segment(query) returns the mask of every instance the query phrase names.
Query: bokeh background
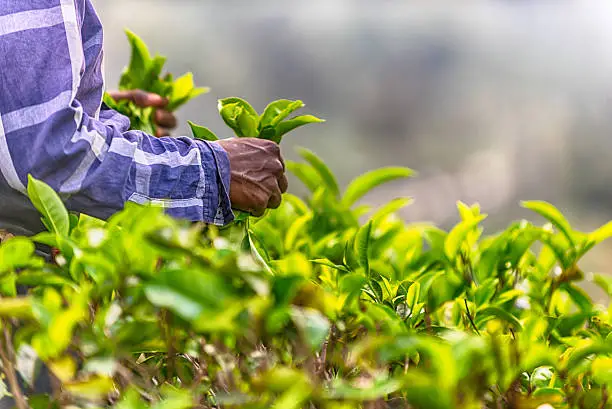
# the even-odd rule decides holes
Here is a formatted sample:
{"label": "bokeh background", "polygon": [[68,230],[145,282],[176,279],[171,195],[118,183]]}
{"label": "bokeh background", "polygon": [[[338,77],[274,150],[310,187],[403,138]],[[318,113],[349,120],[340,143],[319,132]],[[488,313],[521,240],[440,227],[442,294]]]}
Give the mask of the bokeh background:
{"label": "bokeh background", "polygon": [[[612,219],[612,3],[605,1],[457,0],[93,0],[105,26],[106,77],[109,88],[116,84],[130,54],[123,28],[129,28],[143,37],[153,51],[169,56],[168,69],[176,74],[193,71],[198,84],[212,87],[212,92],[194,101],[178,114],[182,124],[191,119],[219,133],[227,130],[217,114],[216,100],[228,96],[243,96],[261,111],[269,101],[280,98],[302,99],[310,112],[328,119],[324,125],[305,128],[285,139],[284,155],[295,160],[295,146],[311,148],[327,162],[343,184],[364,171],[387,165],[406,165],[420,172],[417,178],[380,189],[366,199],[374,205],[405,194],[417,199],[402,215],[408,220],[433,221],[446,228],[457,220],[455,201],[478,202],[490,216],[486,224],[490,232],[517,218],[537,219],[519,207],[520,199],[547,199],[562,209],[577,228],[588,231]],[[612,272],[612,245],[603,245],[582,266],[596,272]],[[291,189],[298,194],[304,192],[296,180]],[[181,125],[176,134],[189,132]]]}

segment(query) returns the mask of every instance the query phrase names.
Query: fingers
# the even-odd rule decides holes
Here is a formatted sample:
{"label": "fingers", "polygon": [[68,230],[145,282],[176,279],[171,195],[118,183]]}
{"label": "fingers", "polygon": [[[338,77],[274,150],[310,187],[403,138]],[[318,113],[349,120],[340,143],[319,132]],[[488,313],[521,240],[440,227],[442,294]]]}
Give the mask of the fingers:
{"label": "fingers", "polygon": [[169,129],[163,128],[158,126],[156,129],[156,134],[155,136],[159,138],[162,137],[170,136],[170,134],[171,134]]}
{"label": "fingers", "polygon": [[140,90],[129,90],[125,91],[113,91],[109,93],[113,99],[118,100],[127,100],[131,101],[136,105],[144,108],[148,107],[163,108],[168,105],[168,100],[156,94],[150,93]]}
{"label": "fingers", "polygon": [[230,182],[230,198],[233,208],[244,209],[256,217],[263,215],[268,208],[275,209],[281,205],[283,193],[288,190],[288,182],[285,173],[285,166],[279,146],[275,142],[253,138],[242,138],[230,140],[222,140],[217,143],[226,151],[230,164],[231,177]]}
{"label": "fingers", "polygon": [[283,193],[287,192],[288,188],[288,181],[286,176],[285,173],[282,173],[278,179],[278,184],[281,192]]}
{"label": "fingers", "polygon": [[261,209],[253,210],[250,213],[250,214],[255,217],[260,217],[264,215],[266,209],[264,208],[259,208]]}
{"label": "fingers", "polygon": [[174,114],[164,110],[160,109],[155,112],[155,116],[154,118],[155,122],[159,127],[168,129],[172,129],[176,128],[177,124],[177,120]]}
{"label": "fingers", "polygon": [[281,191],[279,187],[278,187],[274,190],[273,190],[270,196],[269,200],[267,204],[267,208],[274,209],[278,208],[280,205],[282,201],[282,195]]}

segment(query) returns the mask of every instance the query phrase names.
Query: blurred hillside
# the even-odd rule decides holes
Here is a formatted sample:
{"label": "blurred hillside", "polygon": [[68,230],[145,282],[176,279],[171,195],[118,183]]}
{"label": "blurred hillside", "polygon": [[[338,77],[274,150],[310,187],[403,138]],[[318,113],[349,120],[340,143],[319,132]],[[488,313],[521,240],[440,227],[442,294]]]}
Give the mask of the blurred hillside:
{"label": "blurred hillside", "polygon": [[[302,130],[286,140],[286,155],[294,159],[293,146],[309,147],[327,161],[344,184],[360,172],[384,165],[407,165],[419,171],[418,178],[378,192],[367,200],[375,204],[400,195],[413,195],[417,202],[405,212],[406,219],[429,219],[445,225],[456,220],[455,201],[480,202],[486,212],[496,215],[488,223],[494,229],[514,218],[530,215],[519,208],[518,199],[548,199],[563,209],[575,224],[586,230],[612,218],[612,161],[608,159],[612,146],[612,6],[604,1],[460,1],[346,0],[259,0],[255,2],[232,0],[94,0],[106,29],[107,84],[116,84],[129,52],[123,32],[125,26],[142,35],[152,49],[169,57],[169,69],[176,73],[194,71],[198,84],[212,86],[212,93],[199,98],[180,113],[182,124],[189,118],[219,131],[225,129],[215,110],[217,97],[243,96],[261,110],[270,99],[302,98],[310,111],[329,119],[326,124]],[[591,267],[610,271],[605,248]],[[294,182],[293,191],[300,193],[300,185]]]}

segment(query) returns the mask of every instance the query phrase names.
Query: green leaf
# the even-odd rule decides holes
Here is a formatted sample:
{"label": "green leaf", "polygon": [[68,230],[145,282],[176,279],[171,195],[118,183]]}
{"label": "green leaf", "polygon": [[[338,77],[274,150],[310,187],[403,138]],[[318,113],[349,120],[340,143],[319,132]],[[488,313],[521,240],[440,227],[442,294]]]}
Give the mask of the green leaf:
{"label": "green leaf", "polygon": [[605,291],[608,296],[612,298],[612,278],[608,275],[599,274],[595,274],[593,277],[593,282],[604,291]]}
{"label": "green leaf", "polygon": [[228,105],[236,105],[242,108],[247,111],[247,113],[253,116],[259,117],[256,111],[246,100],[236,97],[228,97],[230,98],[219,99],[218,104],[220,109]]}
{"label": "green leaf", "polygon": [[25,319],[30,319],[34,318],[32,307],[33,307],[33,302],[31,297],[18,297],[4,298],[0,297],[0,317],[10,318]]}
{"label": "green leaf", "polygon": [[219,113],[226,124],[235,132],[238,137],[257,137],[258,135],[259,116],[257,113],[249,103],[239,98],[227,98],[219,100],[218,105]]}
{"label": "green leaf", "polygon": [[475,229],[481,221],[485,219],[486,215],[482,215],[469,220],[462,221],[451,230],[445,240],[444,245],[445,253],[449,261],[454,262],[459,253],[464,242],[469,233]]}
{"label": "green leaf", "polygon": [[281,112],[274,116],[268,125],[275,128],[281,123],[281,121],[288,117],[292,113],[304,106],[303,102],[299,100],[292,102],[285,107]]}
{"label": "green leaf", "polygon": [[539,214],[555,226],[567,239],[572,247],[576,244],[573,236],[571,227],[569,223],[560,211],[556,207],[549,203],[542,201],[525,201],[521,203],[523,207],[531,210]]}
{"label": "green leaf", "polygon": [[[260,118],[260,132],[263,128],[268,127],[275,129],[272,125],[273,120],[278,116],[286,113],[285,117],[292,113],[296,109],[298,109],[302,106],[301,101],[293,101],[285,99],[274,101],[268,104]],[[290,107],[295,107],[298,106],[292,111]]]}
{"label": "green leaf", "polygon": [[291,316],[294,323],[301,333],[304,338],[304,340],[313,351],[319,350],[326,339],[329,333],[331,326],[327,318],[318,311],[313,309],[300,308],[294,307],[291,312]]}
{"label": "green leaf", "polygon": [[304,407],[312,393],[312,387],[309,383],[303,382],[295,384],[288,389],[277,399],[275,401],[271,408],[274,409],[300,409]]}
{"label": "green leaf", "polygon": [[456,407],[453,403],[454,398],[449,390],[440,388],[438,383],[430,376],[426,376],[414,373],[407,376],[410,379],[405,382],[410,386],[405,389],[406,397],[414,409],[451,409]]}
{"label": "green leaf", "polygon": [[349,294],[355,294],[360,292],[367,281],[367,278],[363,274],[357,273],[351,273],[342,277],[339,283],[339,288],[342,293]]}
{"label": "green leaf", "polygon": [[297,244],[297,240],[300,235],[304,233],[304,227],[312,218],[312,214],[309,213],[304,215],[297,218],[291,225],[286,234],[285,239],[285,248],[289,251],[293,250]]}
{"label": "green leaf", "polygon": [[576,286],[566,283],[561,287],[570,297],[580,309],[581,311],[585,312],[589,312],[593,309],[593,305],[592,301],[587,293],[582,289]]}
{"label": "green leaf", "polygon": [[356,252],[360,266],[365,270],[366,275],[370,275],[370,265],[369,261],[370,255],[369,253],[370,249],[370,243],[372,231],[372,222],[371,222],[360,228],[360,229],[357,233],[355,240]]}
{"label": "green leaf", "polygon": [[404,385],[404,380],[392,378],[388,379],[375,379],[370,385],[362,387],[357,387],[337,378],[332,383],[331,387],[326,393],[326,397],[329,399],[339,399],[362,402],[363,401],[373,401],[377,399],[383,398],[401,389]]}
{"label": "green leaf", "polygon": [[576,349],[572,352],[565,366],[569,370],[576,368],[585,359],[592,355],[605,355],[612,354],[612,343],[606,342],[607,343],[595,342],[589,345],[583,346]]}
{"label": "green leaf", "polygon": [[87,379],[62,384],[63,389],[70,393],[71,395],[94,401],[102,401],[108,394],[114,390],[114,383],[112,378],[103,376],[94,376]]}
{"label": "green leaf", "polygon": [[311,115],[304,115],[302,116],[298,116],[294,118],[281,122],[277,127],[276,137],[275,142],[279,143],[284,135],[294,130],[299,127],[309,124],[314,123],[321,123],[326,121]]}
{"label": "green leaf", "polygon": [[612,221],[589,233],[587,237],[589,241],[592,241],[595,245],[611,237],[612,237]]}
{"label": "green leaf", "polygon": [[34,255],[35,247],[30,239],[23,237],[15,237],[0,244],[0,273],[12,271],[17,268],[27,266],[31,261],[32,256]]}
{"label": "green leaf", "polygon": [[272,288],[272,293],[276,302],[275,305],[276,307],[288,305],[297,293],[306,279],[303,275],[286,275],[284,276],[278,276],[274,278],[274,282]]}
{"label": "green leaf", "polygon": [[249,243],[251,253],[260,264],[265,270],[272,274],[274,273],[270,265],[270,257],[266,249],[258,235],[254,232],[251,228],[247,227],[247,232],[246,237]]}
{"label": "green leaf", "polygon": [[419,302],[420,298],[420,292],[421,288],[419,282],[413,282],[408,289],[406,296],[406,303],[410,309],[410,310],[414,312],[414,308],[417,303]]}
{"label": "green leaf", "polygon": [[488,306],[477,310],[475,319],[477,327],[481,328],[483,324],[492,319],[499,319],[508,323],[515,327],[517,329],[523,328],[518,318],[509,312],[501,308],[493,306]]}
{"label": "green leaf", "polygon": [[145,293],[149,301],[154,305],[161,308],[169,308],[178,315],[186,319],[194,320],[202,313],[203,309],[201,305],[187,296],[179,292],[172,288],[155,285],[149,285],[145,287]]}
{"label": "green leaf", "polygon": [[347,188],[342,199],[342,202],[345,206],[350,207],[370,191],[376,187],[385,183],[398,179],[412,176],[415,172],[410,169],[402,167],[387,167],[368,172],[354,179]]}
{"label": "green leaf", "polygon": [[489,302],[496,292],[496,288],[499,282],[500,281],[494,278],[486,281],[483,284],[479,285],[475,292],[475,302],[477,306],[481,306]]}
{"label": "green leaf", "polygon": [[43,216],[49,227],[52,232],[64,236],[68,236],[70,229],[69,215],[60,198],[50,186],[28,175],[28,184],[27,189],[28,195],[34,206]]}
{"label": "green leaf", "polygon": [[215,141],[220,140],[212,131],[205,127],[196,124],[190,121],[187,121],[190,127],[193,134],[194,138],[200,139],[208,141]]}
{"label": "green leaf", "polygon": [[142,79],[145,79],[151,63],[151,56],[147,46],[141,38],[131,31],[126,29],[125,31],[131,46],[131,59],[128,68],[128,73],[129,77],[132,82],[131,85],[132,89],[142,89],[146,87]]}
{"label": "green leaf", "polygon": [[608,385],[612,384],[612,358],[604,357],[598,357],[592,362],[591,369],[593,373],[593,378],[598,384],[603,385]]}
{"label": "green leaf", "polygon": [[322,182],[321,178],[315,169],[311,166],[307,164],[302,163],[298,163],[291,161],[287,160],[285,163],[287,169],[297,177],[311,192],[315,192],[319,188],[321,187]]}
{"label": "green leaf", "polygon": [[316,154],[309,150],[301,147],[298,151],[300,155],[308,162],[317,173],[330,193],[337,197],[339,196],[339,191],[338,183],[334,175],[326,164]]}
{"label": "green leaf", "polygon": [[237,103],[228,104],[222,105],[219,102],[219,112],[224,122],[233,130],[236,135],[240,137],[244,136],[238,123],[238,117],[242,114],[243,110]]}
{"label": "green leaf", "polygon": [[401,209],[409,205],[413,202],[413,198],[395,198],[384,205],[373,214],[370,218],[372,222],[374,227],[378,227],[379,224],[388,216],[395,213]]}
{"label": "green leaf", "polygon": [[198,96],[209,92],[211,90],[205,87],[201,88],[195,88],[193,77],[193,73],[189,72],[176,80],[172,85],[172,93],[169,99],[169,104],[165,109],[172,112],[192,99]]}
{"label": "green leaf", "polygon": [[327,259],[314,259],[316,260],[311,260],[312,263],[321,265],[337,270],[348,273],[351,272],[345,266],[339,265],[333,263]]}

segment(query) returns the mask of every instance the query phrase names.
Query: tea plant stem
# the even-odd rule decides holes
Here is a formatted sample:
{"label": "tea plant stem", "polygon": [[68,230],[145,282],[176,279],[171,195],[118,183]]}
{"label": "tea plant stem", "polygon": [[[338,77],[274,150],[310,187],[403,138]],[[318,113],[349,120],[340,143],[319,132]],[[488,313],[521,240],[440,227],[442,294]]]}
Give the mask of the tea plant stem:
{"label": "tea plant stem", "polygon": [[607,405],[609,397],[607,387],[608,386],[604,384],[602,387],[602,399],[599,408],[601,409],[605,409]]}
{"label": "tea plant stem", "polygon": [[13,362],[15,358],[15,354],[10,334],[8,328],[9,323],[5,320],[2,321],[3,333],[3,339],[0,339],[0,356],[4,370],[8,380],[11,391],[15,400],[16,405],[18,409],[28,409],[30,408],[26,401],[19,385],[15,368]]}
{"label": "tea plant stem", "polygon": [[425,313],[425,318],[426,328],[428,333],[431,334],[433,333],[432,328],[432,322],[430,314],[428,310],[426,308]]}
{"label": "tea plant stem", "polygon": [[167,364],[167,379],[170,380],[176,375],[176,352],[174,346],[174,342],[172,333],[171,329],[172,325],[172,316],[170,312],[164,309],[161,314],[161,324],[162,326],[167,348],[167,355],[168,359]]}
{"label": "tea plant stem", "polygon": [[473,328],[480,337],[480,333],[478,329],[475,324],[468,306],[468,302],[467,299],[464,299],[464,301],[466,309],[467,316]]}

